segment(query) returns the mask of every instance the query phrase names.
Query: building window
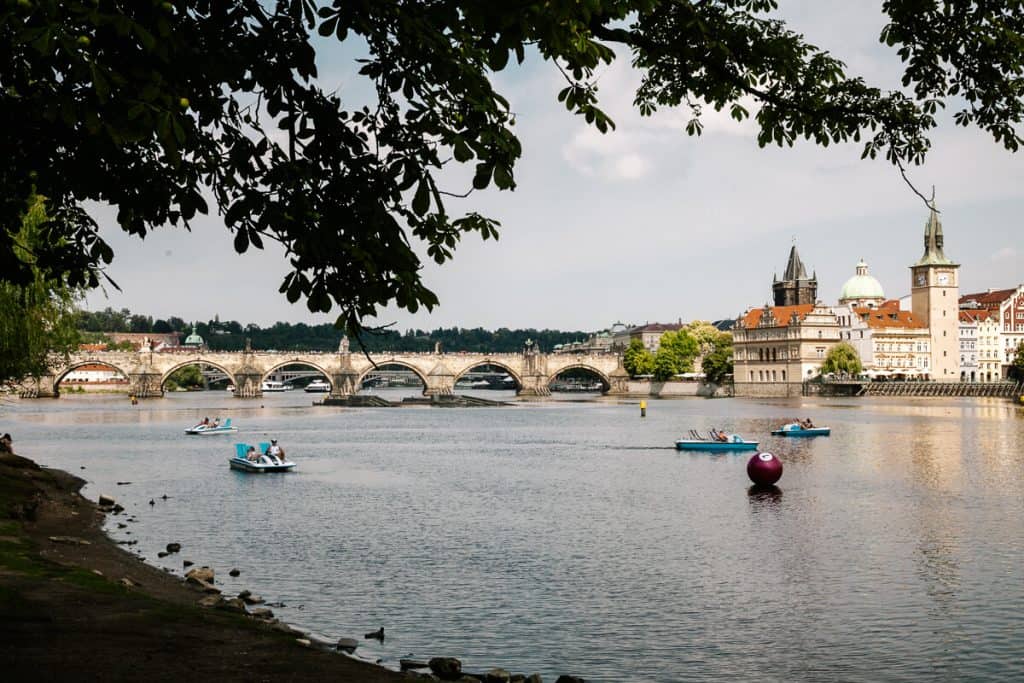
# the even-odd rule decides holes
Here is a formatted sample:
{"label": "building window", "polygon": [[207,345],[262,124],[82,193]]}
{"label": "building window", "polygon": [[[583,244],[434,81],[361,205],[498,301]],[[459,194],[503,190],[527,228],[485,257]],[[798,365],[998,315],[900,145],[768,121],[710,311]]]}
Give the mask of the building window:
{"label": "building window", "polygon": [[772,381],[775,382],[776,380],[776,372],[777,371],[773,370],[771,372],[772,377]]}
{"label": "building window", "polygon": [[754,374],[752,370],[749,373],[750,377],[749,378],[752,383],[754,380]]}
{"label": "building window", "polygon": [[784,383],[786,380],[786,372],[787,371],[783,370],[781,372],[781,378]]}

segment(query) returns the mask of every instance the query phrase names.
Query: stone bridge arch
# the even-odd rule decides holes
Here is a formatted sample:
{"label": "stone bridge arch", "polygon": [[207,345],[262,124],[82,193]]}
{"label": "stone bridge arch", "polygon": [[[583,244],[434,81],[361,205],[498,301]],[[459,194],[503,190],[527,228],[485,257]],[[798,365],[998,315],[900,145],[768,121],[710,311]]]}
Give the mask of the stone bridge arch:
{"label": "stone bridge arch", "polygon": [[547,381],[547,387],[562,373],[567,371],[579,369],[585,370],[595,375],[600,381],[602,385],[602,393],[608,393],[613,386],[613,382],[611,378],[608,374],[596,367],[585,362],[579,361],[574,361],[549,370]]}
{"label": "stone bridge arch", "polygon": [[485,365],[501,368],[514,380],[516,393],[519,393],[523,389],[524,384],[519,372],[510,365],[500,360],[485,357],[481,359],[474,359],[469,362],[454,372],[452,381],[453,387],[462,377],[475,368]]}
{"label": "stone bridge arch", "polygon": [[161,389],[172,374],[182,368],[194,365],[198,366],[205,365],[215,368],[226,374],[230,383],[235,385],[235,373],[224,364],[214,361],[208,360],[204,356],[186,358],[162,370],[160,380],[160,385]]}
{"label": "stone bridge arch", "polygon": [[423,384],[423,395],[429,395],[431,384],[428,378],[430,371],[417,366],[415,363],[404,359],[394,358],[389,358],[375,361],[376,365],[371,365],[359,371],[354,382],[354,388],[357,392],[362,386],[363,382],[368,375],[386,366],[398,366],[404,368],[413,372]]}
{"label": "stone bridge arch", "polygon": [[[54,397],[60,397],[60,385],[65,380],[68,375],[78,369],[92,365],[102,365],[118,372],[128,381],[131,375],[129,370],[120,363],[93,357],[89,357],[77,360],[73,360],[66,366],[56,371],[52,377],[52,383],[47,393],[39,394],[39,387],[36,390],[37,395],[50,395]],[[44,378],[40,378],[39,385],[51,384]]]}
{"label": "stone bridge arch", "polygon": [[335,383],[332,372],[322,365],[312,360],[305,358],[294,358],[270,364],[261,370],[262,374],[261,378],[261,382],[266,380],[273,373],[285,367],[296,365],[306,366],[321,373],[324,377],[333,387]]}

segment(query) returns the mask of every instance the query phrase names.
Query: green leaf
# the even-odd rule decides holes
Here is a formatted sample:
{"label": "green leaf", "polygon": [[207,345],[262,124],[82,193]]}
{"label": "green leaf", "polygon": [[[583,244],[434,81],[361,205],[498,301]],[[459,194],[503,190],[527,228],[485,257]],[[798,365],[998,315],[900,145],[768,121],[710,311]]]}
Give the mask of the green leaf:
{"label": "green leaf", "polygon": [[247,251],[249,244],[249,240],[247,231],[243,229],[236,230],[234,241],[234,247],[236,252],[240,254]]}
{"label": "green leaf", "polygon": [[429,187],[426,179],[422,178],[419,183],[414,197],[412,203],[412,208],[415,214],[419,216],[426,214],[429,209]]}

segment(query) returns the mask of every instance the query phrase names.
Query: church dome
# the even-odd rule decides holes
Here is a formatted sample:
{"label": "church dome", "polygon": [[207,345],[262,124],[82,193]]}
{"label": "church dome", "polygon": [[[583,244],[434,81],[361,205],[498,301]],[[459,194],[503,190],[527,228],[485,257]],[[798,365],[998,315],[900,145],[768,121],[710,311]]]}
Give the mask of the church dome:
{"label": "church dome", "polygon": [[880,302],[885,300],[884,291],[879,281],[868,273],[868,266],[862,259],[857,265],[855,275],[846,281],[842,289],[839,300],[840,303],[853,303],[861,305],[865,305],[869,302],[875,301]]}
{"label": "church dome", "polygon": [[203,346],[205,343],[204,339],[197,333],[196,325],[193,325],[192,332],[185,340],[184,343],[185,346]]}

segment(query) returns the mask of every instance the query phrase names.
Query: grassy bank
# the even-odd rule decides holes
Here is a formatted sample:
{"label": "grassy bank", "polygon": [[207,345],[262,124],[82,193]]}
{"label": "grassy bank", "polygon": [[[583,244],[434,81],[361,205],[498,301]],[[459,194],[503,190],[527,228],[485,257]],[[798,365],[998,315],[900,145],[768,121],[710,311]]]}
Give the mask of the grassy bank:
{"label": "grassy bank", "polygon": [[203,593],[119,549],[102,531],[103,512],[79,494],[83,481],[66,473],[42,468],[19,456],[0,455],[0,647],[5,681],[71,680],[227,680],[364,681],[370,683],[404,680],[402,675],[304,643],[302,635],[279,623],[261,621],[233,611],[198,606]]}

